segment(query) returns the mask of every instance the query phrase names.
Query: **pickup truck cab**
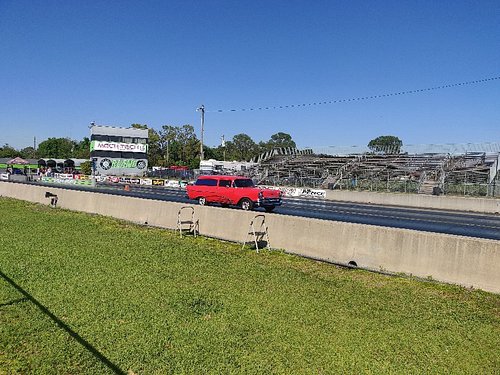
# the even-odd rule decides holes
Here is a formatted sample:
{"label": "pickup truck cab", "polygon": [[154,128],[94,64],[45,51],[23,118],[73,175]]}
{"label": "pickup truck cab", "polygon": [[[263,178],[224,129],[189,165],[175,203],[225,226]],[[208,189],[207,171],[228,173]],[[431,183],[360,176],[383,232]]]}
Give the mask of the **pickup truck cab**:
{"label": "pickup truck cab", "polygon": [[218,203],[224,206],[234,205],[238,206],[244,210],[251,210],[257,207],[263,207],[267,212],[271,212],[275,207],[282,205],[281,193],[279,190],[262,188],[256,187],[250,178],[237,176],[215,175],[208,175],[204,176],[200,176],[194,184],[186,187],[188,199],[197,200],[200,205],[205,205],[211,203]]}

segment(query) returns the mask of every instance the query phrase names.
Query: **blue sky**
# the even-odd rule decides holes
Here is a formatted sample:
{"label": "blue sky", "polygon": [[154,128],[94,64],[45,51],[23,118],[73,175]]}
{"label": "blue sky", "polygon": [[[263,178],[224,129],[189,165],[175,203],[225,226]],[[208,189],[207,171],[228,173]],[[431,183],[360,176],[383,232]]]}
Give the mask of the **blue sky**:
{"label": "blue sky", "polygon": [[119,126],[142,123],[159,130],[162,125],[194,124],[199,137],[200,118],[195,109],[202,104],[206,106],[205,143],[215,147],[224,133],[226,140],[239,133],[246,133],[256,141],[268,140],[272,134],[282,131],[291,134],[299,147],[364,145],[379,135],[397,135],[406,144],[485,142],[500,141],[500,80],[427,92],[376,99],[287,109],[226,112],[215,111],[311,103],[376,95],[437,86],[500,76],[500,1],[280,1],[276,0],[228,1],[80,1],[72,0],[50,1],[0,0],[0,143],[22,148],[50,137],[68,137],[78,140],[89,135],[88,123]]}

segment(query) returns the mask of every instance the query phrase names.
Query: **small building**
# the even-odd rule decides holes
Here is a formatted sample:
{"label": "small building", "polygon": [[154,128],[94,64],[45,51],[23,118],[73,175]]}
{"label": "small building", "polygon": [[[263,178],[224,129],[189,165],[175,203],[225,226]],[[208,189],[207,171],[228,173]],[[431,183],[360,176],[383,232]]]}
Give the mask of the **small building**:
{"label": "small building", "polygon": [[77,159],[73,158],[65,159],[42,158],[37,160],[37,166],[39,169],[46,170],[50,167],[52,171],[60,173],[71,173],[76,170],[80,170],[80,165],[84,162],[89,160],[87,159]]}
{"label": "small building", "polygon": [[147,157],[148,145],[148,129],[126,128],[94,125],[90,127],[91,138],[90,154],[93,165],[95,175],[132,176],[141,176],[145,175],[148,165]]}

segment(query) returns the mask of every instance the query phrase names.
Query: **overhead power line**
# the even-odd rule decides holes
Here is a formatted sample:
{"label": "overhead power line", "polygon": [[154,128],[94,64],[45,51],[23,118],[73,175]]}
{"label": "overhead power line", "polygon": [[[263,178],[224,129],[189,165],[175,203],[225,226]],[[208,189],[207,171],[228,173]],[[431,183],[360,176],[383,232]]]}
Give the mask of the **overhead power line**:
{"label": "overhead power line", "polygon": [[408,90],[397,92],[369,96],[365,96],[353,98],[326,101],[322,101],[311,103],[284,105],[268,106],[264,106],[252,108],[232,109],[222,109],[209,111],[207,110],[204,112],[211,113],[243,112],[248,111],[257,111],[276,110],[307,107],[332,104],[366,100],[383,98],[387,97],[412,94],[443,89],[461,86],[464,86],[483,83],[500,79],[500,76],[481,79],[432,87],[420,89]]}

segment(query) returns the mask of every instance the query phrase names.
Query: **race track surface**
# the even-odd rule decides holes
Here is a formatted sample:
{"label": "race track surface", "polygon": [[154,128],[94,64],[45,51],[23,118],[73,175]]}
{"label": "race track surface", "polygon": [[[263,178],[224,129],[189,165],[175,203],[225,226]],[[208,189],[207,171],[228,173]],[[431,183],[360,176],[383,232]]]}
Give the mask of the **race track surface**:
{"label": "race track surface", "polygon": [[[273,214],[278,214],[313,218],[333,221],[337,221],[416,230],[489,239],[500,240],[500,216],[496,215],[453,211],[422,209],[343,202],[313,198],[290,198],[284,197],[282,206],[276,208]],[[96,188],[48,184],[32,183],[49,187],[65,188],[78,190],[93,191],[109,194],[185,203],[196,203],[186,198],[184,189],[175,189],[138,185],[130,185],[130,191],[125,191],[123,185],[115,184],[99,184]],[[227,209],[238,209],[235,207]]]}

